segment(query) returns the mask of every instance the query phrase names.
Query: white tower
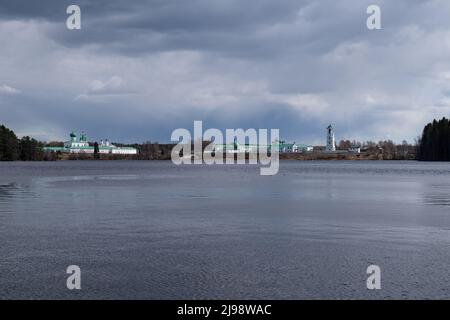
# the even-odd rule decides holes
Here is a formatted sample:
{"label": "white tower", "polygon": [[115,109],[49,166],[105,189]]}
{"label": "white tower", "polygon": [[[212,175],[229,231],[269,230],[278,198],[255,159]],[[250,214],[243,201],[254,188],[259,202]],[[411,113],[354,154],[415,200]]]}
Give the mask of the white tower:
{"label": "white tower", "polygon": [[327,127],[327,140],[326,151],[336,151],[335,141],[335,137],[334,130],[331,124]]}

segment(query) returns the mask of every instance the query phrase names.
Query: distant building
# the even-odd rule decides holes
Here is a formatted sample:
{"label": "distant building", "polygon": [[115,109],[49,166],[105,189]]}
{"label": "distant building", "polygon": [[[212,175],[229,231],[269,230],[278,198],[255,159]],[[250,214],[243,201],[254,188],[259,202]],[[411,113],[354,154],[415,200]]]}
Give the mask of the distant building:
{"label": "distant building", "polygon": [[283,141],[281,141],[278,145],[278,149],[280,153],[285,153],[298,152],[299,148],[298,147],[295,143],[286,143]]}
{"label": "distant building", "polygon": [[348,152],[360,154],[361,152],[361,147],[357,146],[353,146],[349,148],[348,151]]}
{"label": "distant building", "polygon": [[300,144],[299,143],[298,148],[299,152],[312,152],[314,149],[314,147],[310,145]]}
{"label": "distant building", "polygon": [[[74,132],[70,132],[70,140],[65,142],[63,147],[44,147],[44,151],[54,152],[71,153],[76,153],[93,154],[96,147],[88,145],[86,133],[82,132],[78,140],[77,134]],[[118,147],[112,144],[107,140],[104,141],[102,140],[98,148],[100,154],[121,154],[130,155],[137,154],[137,149],[129,147]]]}
{"label": "distant building", "polygon": [[260,146],[256,144],[240,144],[235,141],[234,143],[226,144],[214,144],[213,151],[213,152],[232,153],[255,153],[259,151]]}
{"label": "distant building", "polygon": [[335,135],[334,130],[331,124],[327,127],[327,140],[326,151],[331,152],[337,151],[336,150]]}
{"label": "distant building", "polygon": [[59,151],[71,153],[94,153],[94,147],[89,146],[89,142],[88,144],[87,139],[86,133],[82,132],[78,140],[76,133],[71,131],[70,136],[70,140],[65,142],[64,145],[63,149]]}
{"label": "distant building", "polygon": [[295,153],[300,152],[312,152],[313,150],[313,146],[311,146],[303,144],[290,143],[286,143],[282,141],[278,146],[280,154],[281,153],[285,152],[287,153],[291,153],[291,152]]}
{"label": "distant building", "polygon": [[279,153],[290,153],[305,152],[309,152],[313,151],[313,147],[308,145],[292,143],[287,143],[283,141],[274,140],[271,145],[247,144],[240,144],[235,141],[233,144],[215,144],[213,149],[215,152],[234,153],[255,153],[262,149],[269,151],[277,149]]}

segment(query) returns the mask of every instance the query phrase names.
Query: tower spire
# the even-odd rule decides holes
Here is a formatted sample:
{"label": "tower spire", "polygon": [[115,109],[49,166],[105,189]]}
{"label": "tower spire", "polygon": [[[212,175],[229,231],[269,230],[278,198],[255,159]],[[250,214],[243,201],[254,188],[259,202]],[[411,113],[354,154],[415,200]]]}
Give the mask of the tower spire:
{"label": "tower spire", "polygon": [[335,136],[334,129],[331,124],[327,127],[327,140],[326,151],[336,151]]}

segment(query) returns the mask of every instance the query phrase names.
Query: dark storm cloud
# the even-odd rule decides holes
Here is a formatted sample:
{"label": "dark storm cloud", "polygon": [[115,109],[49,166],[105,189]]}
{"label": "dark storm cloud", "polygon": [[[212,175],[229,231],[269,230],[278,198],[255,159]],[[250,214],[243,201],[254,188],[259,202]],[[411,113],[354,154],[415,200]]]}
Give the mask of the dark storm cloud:
{"label": "dark storm cloud", "polygon": [[74,4],[78,5],[87,11],[86,13],[92,14],[95,17],[100,17],[103,15],[107,15],[125,11],[129,8],[133,8],[131,4],[127,4],[127,1],[122,1],[118,0],[114,1],[102,0],[93,1],[87,0],[79,0],[75,1],[69,0],[42,0],[38,1],[20,0],[8,1],[10,0],[4,0],[0,2],[0,17],[7,19],[44,19],[48,21],[64,21],[61,13],[64,15],[68,6]]}
{"label": "dark storm cloud", "polygon": [[17,0],[0,2],[0,16],[10,19],[15,18],[19,19],[42,18],[52,21],[61,20],[61,12],[65,12],[66,8],[72,4],[79,5],[90,20],[104,19],[105,27],[113,26],[160,30],[204,30],[208,28],[227,30],[257,24],[276,23],[287,18],[292,19],[299,9],[312,2],[311,0],[291,0],[281,1],[259,0],[258,2],[233,0],[192,0],[188,1],[160,0],[152,0],[148,1],[142,0],[129,1],[117,0],[99,0],[95,1],[85,0],[70,1],[66,0],[46,0],[38,1]]}
{"label": "dark storm cloud", "polygon": [[[21,19],[46,19],[57,25],[47,30],[50,36],[67,47],[78,47],[84,45],[99,45],[102,51],[117,51],[122,54],[146,53],[154,51],[181,50],[204,50],[252,58],[264,57],[297,49],[324,52],[341,40],[336,34],[342,34],[349,38],[364,31],[359,27],[366,17],[360,14],[365,8],[363,3],[355,5],[352,11],[331,1],[324,1],[324,6],[310,0],[295,0],[275,1],[271,0],[247,1],[230,0],[154,1],[93,1],[83,0],[75,2],[82,8],[83,32],[72,32],[60,27],[65,21],[65,9],[73,1],[43,1],[30,3],[22,0],[16,2],[10,1],[0,4],[3,17]],[[346,14],[357,13],[358,19],[347,19]],[[294,24],[300,15],[305,24],[298,26]]]}
{"label": "dark storm cloud", "polygon": [[117,51],[121,54],[144,54],[155,51],[180,50],[207,50],[245,56],[253,56],[258,52],[264,56],[276,50],[281,44],[274,41],[265,43],[266,37],[258,34],[259,30],[273,26],[280,22],[287,23],[294,21],[299,11],[311,2],[290,0],[279,2],[268,0],[259,0],[256,6],[252,1],[220,0],[215,1],[199,0],[192,1],[135,1],[129,4],[122,1],[118,2],[109,2],[108,6],[104,7],[100,4],[93,6],[89,4],[80,4],[84,18],[83,25],[85,32],[73,33],[61,28],[53,28],[49,30],[50,36],[66,46],[76,47],[82,45],[92,44],[101,46],[102,51]]}
{"label": "dark storm cloud", "polygon": [[[339,128],[341,137],[366,139],[391,138],[398,140],[415,138],[424,122],[449,112],[450,100],[445,93],[449,91],[450,69],[449,56],[450,2],[441,0],[356,1],[264,0],[252,1],[220,0],[96,1],[90,0],[68,1],[63,0],[45,1],[3,0],[0,4],[0,95],[1,120],[24,133],[34,133],[44,138],[59,137],[69,130],[86,130],[94,137],[140,141],[148,139],[166,141],[175,127],[190,127],[193,120],[203,120],[211,127],[279,127],[284,137],[301,142],[322,142],[324,125],[332,122]],[[65,29],[66,9],[69,4],[78,4],[82,11],[82,30],[74,31]],[[370,31],[365,27],[368,4],[379,4],[382,10],[382,30]]]}

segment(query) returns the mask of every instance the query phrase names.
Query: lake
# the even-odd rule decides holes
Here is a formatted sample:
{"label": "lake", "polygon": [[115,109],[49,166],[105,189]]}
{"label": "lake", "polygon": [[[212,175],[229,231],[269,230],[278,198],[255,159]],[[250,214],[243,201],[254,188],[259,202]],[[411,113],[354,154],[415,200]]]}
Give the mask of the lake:
{"label": "lake", "polygon": [[[450,164],[391,161],[310,161],[281,161],[279,174],[275,176],[261,176],[257,165],[195,165],[175,166],[169,161],[63,161],[59,162],[0,162],[0,299],[306,299],[379,299],[450,298]],[[367,290],[366,285],[366,269],[371,263],[381,267],[381,290]],[[66,285],[66,267],[77,264],[81,269],[81,290],[67,290]]]}

